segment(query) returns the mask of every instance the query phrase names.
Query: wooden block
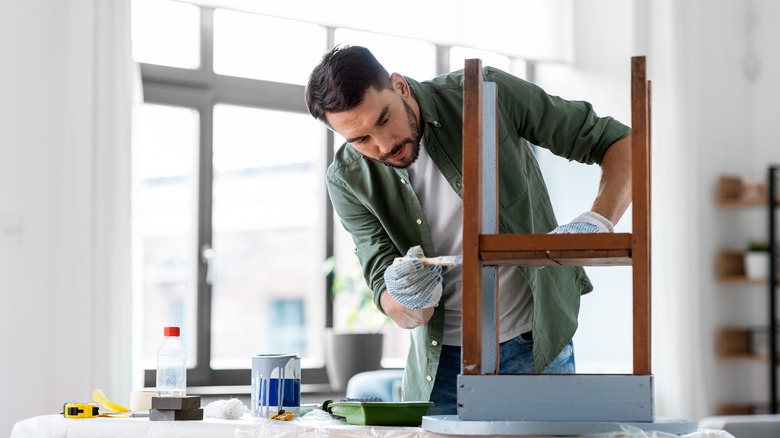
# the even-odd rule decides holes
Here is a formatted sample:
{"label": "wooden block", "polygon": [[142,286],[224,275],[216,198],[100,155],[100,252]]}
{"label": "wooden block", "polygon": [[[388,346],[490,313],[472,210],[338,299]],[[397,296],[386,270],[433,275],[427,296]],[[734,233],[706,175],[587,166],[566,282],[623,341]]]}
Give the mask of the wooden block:
{"label": "wooden block", "polygon": [[653,376],[630,375],[550,374],[502,374],[498,375],[458,375],[458,419],[463,420],[496,421],[531,421],[554,422],[558,421],[631,422],[650,422],[654,420],[653,385]]}
{"label": "wooden block", "polygon": [[152,399],[151,408],[161,410],[192,410],[200,407],[201,403],[201,396],[161,397],[154,396]]}
{"label": "wooden block", "polygon": [[203,419],[203,408],[198,408],[196,409],[175,410],[161,409],[150,409],[150,421],[178,421],[201,420]]}

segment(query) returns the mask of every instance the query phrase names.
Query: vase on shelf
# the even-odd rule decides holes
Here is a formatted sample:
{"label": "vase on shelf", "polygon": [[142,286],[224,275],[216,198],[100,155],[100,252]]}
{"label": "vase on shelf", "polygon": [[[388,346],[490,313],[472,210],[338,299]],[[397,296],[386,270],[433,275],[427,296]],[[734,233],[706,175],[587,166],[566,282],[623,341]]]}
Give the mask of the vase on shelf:
{"label": "vase on shelf", "polygon": [[745,253],[744,261],[745,265],[745,274],[750,279],[764,279],[768,278],[769,264],[769,252],[765,251],[749,251]]}

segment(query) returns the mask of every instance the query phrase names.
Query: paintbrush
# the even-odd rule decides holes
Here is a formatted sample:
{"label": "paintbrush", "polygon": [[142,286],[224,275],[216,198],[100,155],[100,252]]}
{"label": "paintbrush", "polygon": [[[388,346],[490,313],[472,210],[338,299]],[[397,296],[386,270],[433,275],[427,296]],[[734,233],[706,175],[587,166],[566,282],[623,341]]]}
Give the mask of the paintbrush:
{"label": "paintbrush", "polygon": [[394,259],[394,264],[396,264],[406,260],[417,259],[421,261],[425,265],[451,266],[450,267],[462,265],[462,255],[451,255],[449,256],[427,257],[418,258],[410,257],[399,257]]}

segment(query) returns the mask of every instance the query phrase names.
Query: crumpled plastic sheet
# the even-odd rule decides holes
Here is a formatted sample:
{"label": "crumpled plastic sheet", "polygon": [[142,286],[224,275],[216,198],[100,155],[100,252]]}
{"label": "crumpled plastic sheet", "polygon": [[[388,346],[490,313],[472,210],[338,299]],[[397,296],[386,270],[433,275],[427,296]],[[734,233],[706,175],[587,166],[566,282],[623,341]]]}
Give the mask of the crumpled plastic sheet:
{"label": "crumpled plastic sheet", "polygon": [[618,431],[606,434],[595,435],[594,437],[603,438],[736,438],[728,432],[721,430],[699,430],[691,434],[679,435],[656,431],[645,431],[630,425],[622,425],[622,431]]}
{"label": "crumpled plastic sheet", "polygon": [[[364,426],[349,425],[344,419],[334,417],[325,411],[315,409],[305,415],[292,421],[280,421],[264,419],[253,419],[254,425],[242,425],[236,430],[235,438],[287,438],[303,436],[314,438],[350,438],[354,437],[385,438],[448,438],[465,437],[465,435],[445,435],[426,431],[418,427]],[[700,430],[694,433],[680,436],[656,431],[645,431],[629,425],[625,425],[623,430],[606,434],[584,435],[593,438],[735,438],[726,431],[718,430]],[[495,436],[499,438],[508,438],[505,436]]]}
{"label": "crumpled plastic sheet", "polygon": [[417,427],[365,426],[357,426],[348,424],[343,418],[337,418],[326,412],[318,409],[314,409],[301,417],[290,421],[279,421],[267,419],[252,419],[256,426],[241,425],[236,431],[235,438],[284,438],[304,436],[308,438],[345,438],[358,437],[381,438],[422,438],[436,436]]}

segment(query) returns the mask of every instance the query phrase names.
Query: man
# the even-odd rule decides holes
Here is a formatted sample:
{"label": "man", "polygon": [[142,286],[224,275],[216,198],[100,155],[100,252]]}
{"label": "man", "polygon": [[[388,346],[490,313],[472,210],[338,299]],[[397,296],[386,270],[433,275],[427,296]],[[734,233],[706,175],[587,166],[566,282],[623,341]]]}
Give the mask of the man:
{"label": "man", "polygon": [[[328,193],[344,227],[352,235],[367,284],[374,292],[374,303],[402,328],[412,329],[412,343],[404,373],[403,400],[432,400],[435,404],[429,414],[456,414],[456,377],[460,370],[461,334],[461,269],[422,265],[420,257],[462,253],[462,70],[421,83],[397,73],[389,74],[365,47],[339,46],[325,55],[310,77],[305,96],[310,113],[348,141],[337,152],[327,172]],[[483,79],[498,84],[499,195],[500,232],[509,233],[611,232],[630,203],[630,129],[609,117],[598,117],[587,102],[570,102],[548,94],[534,85],[489,66],[483,70]],[[580,296],[593,288],[581,267],[499,268],[500,300],[500,373],[574,373],[572,336],[576,330]],[[543,179],[529,142],[546,148],[563,158],[602,166],[602,177],[592,210],[558,228]],[[393,264],[394,259],[405,254],[404,262]]]}

